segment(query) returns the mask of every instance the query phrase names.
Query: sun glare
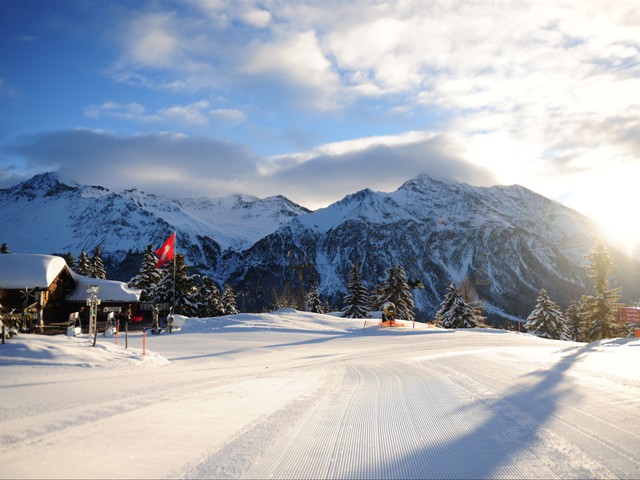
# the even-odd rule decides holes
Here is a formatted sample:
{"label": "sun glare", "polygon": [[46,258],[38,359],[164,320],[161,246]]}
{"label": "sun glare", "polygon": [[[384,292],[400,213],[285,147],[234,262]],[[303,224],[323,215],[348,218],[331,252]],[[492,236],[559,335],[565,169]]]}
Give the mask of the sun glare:
{"label": "sun glare", "polygon": [[591,181],[589,185],[581,185],[581,190],[573,195],[567,203],[567,205],[597,221],[602,227],[608,240],[627,254],[640,260],[640,218],[638,214],[638,195],[636,185],[638,176],[627,175],[623,177],[611,175],[602,175],[599,179]]}

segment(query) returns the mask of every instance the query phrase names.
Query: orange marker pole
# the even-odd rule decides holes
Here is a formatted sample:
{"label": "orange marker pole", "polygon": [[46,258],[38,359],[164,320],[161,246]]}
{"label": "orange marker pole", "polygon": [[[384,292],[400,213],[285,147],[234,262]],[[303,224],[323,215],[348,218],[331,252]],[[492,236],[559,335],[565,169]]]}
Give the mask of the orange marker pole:
{"label": "orange marker pole", "polygon": [[143,356],[146,355],[146,328],[147,327],[143,328]]}

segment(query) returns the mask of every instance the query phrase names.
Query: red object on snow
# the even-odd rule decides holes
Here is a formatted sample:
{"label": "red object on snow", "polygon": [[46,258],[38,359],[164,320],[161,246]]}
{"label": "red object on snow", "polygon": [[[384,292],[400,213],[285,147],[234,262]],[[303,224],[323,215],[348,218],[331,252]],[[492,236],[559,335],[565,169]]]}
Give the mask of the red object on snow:
{"label": "red object on snow", "polygon": [[170,260],[174,259],[175,253],[175,242],[176,232],[174,232],[164,243],[161,247],[156,250],[155,252],[159,259],[156,265],[156,268],[159,268]]}

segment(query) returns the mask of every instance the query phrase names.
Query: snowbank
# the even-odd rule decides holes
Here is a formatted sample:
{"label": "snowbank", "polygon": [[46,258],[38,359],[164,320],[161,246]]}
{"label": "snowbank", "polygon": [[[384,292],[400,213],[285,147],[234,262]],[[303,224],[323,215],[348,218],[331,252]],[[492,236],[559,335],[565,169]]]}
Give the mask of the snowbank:
{"label": "snowbank", "polygon": [[45,367],[116,368],[139,365],[150,365],[161,366],[166,365],[170,362],[156,353],[147,351],[145,356],[141,349],[132,348],[124,349],[124,335],[120,335],[120,345],[116,346],[112,337],[107,341],[100,335],[94,348],[87,334],[76,337],[32,335],[18,335],[0,347],[0,367],[23,365]]}

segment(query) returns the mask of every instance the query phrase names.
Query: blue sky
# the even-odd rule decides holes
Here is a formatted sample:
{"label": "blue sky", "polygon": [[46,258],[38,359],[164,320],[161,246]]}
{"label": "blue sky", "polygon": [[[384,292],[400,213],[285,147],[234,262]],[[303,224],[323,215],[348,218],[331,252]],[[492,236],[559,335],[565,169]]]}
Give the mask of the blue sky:
{"label": "blue sky", "polygon": [[136,186],[150,193],[185,196],[249,193],[262,197],[280,193],[310,208],[319,208],[364,187],[388,192],[420,173],[453,178],[473,185],[520,184],[597,219],[612,233],[632,247],[640,240],[637,185],[640,174],[640,4],[634,0],[450,0],[354,1],[206,0],[0,0],[0,187],[12,185],[42,171],[57,171],[62,178],[119,190]]}

